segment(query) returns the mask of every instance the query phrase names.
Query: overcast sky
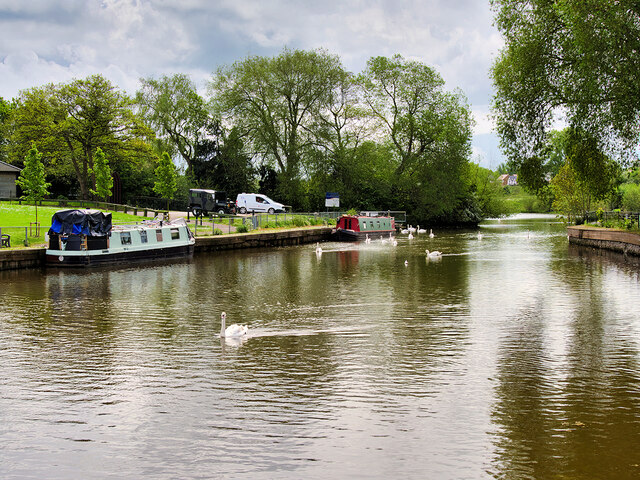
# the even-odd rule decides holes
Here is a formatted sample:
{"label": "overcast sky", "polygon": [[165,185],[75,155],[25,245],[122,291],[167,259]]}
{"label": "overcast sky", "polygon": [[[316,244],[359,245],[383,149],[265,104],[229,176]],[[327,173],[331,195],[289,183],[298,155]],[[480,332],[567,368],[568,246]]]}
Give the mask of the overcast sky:
{"label": "overcast sky", "polygon": [[275,56],[285,47],[308,50],[322,47],[340,57],[346,69],[355,73],[362,71],[371,56],[400,54],[433,67],[444,77],[448,89],[459,88],[468,96],[477,123],[473,140],[474,160],[494,169],[503,160],[487,116],[493,91],[489,74],[490,67],[502,45],[502,39],[493,25],[488,0],[105,0],[0,0],[0,96],[9,99],[18,95],[20,90],[53,82],[65,82],[99,72],[132,95],[139,87],[139,78],[174,73],[188,73],[205,94],[205,83],[218,66],[241,60],[249,55]]}

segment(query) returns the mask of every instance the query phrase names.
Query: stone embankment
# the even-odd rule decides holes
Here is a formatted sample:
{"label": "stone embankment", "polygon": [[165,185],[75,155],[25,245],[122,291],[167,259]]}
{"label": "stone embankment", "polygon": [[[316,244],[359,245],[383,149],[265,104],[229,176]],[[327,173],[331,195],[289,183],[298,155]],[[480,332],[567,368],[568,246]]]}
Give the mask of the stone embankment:
{"label": "stone embankment", "polygon": [[568,236],[569,242],[573,244],[609,250],[614,251],[628,255],[640,256],[640,234],[628,232],[623,230],[608,229],[582,225],[568,227]]}
{"label": "stone embankment", "polygon": [[[195,255],[233,249],[256,248],[267,248],[289,246],[327,241],[331,238],[331,227],[311,227],[309,228],[273,231],[260,233],[221,235],[208,237],[197,237],[195,248]],[[45,248],[28,248],[30,249],[0,250],[0,270],[7,270],[29,268],[42,268],[45,264]]]}

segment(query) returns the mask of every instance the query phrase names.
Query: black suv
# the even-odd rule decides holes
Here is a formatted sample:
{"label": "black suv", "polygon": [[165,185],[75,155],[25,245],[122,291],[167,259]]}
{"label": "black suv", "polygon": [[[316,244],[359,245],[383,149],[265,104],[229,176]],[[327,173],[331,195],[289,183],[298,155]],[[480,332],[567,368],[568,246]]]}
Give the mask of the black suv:
{"label": "black suv", "polygon": [[220,214],[231,214],[235,213],[235,203],[227,199],[226,192],[206,189],[189,189],[189,209],[195,217],[196,216],[207,215],[212,212]]}

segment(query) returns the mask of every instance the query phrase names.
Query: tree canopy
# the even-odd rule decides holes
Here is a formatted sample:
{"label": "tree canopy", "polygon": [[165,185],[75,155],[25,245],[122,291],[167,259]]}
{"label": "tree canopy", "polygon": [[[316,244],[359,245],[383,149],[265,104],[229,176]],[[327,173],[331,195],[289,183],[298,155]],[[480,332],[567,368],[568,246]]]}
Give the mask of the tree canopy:
{"label": "tree canopy", "polygon": [[70,165],[78,182],[82,198],[89,198],[90,190],[95,187],[94,155],[98,147],[109,153],[112,159],[145,159],[150,155],[150,147],[143,141],[150,133],[131,111],[131,100],[101,75],[93,75],[85,79],[75,80],[67,84],[51,85],[23,91],[13,114],[14,131],[12,136],[13,156],[19,156],[28,142],[35,142],[54,169],[65,169],[65,165]]}
{"label": "tree canopy", "polygon": [[493,108],[503,148],[513,165],[534,168],[546,148],[548,132],[563,121],[575,131],[592,139],[593,146],[606,155],[623,163],[637,159],[636,150],[640,134],[640,3],[634,0],[565,0],[553,2],[546,0],[492,0],[496,25],[507,43],[491,70],[496,90]]}
{"label": "tree canopy", "polygon": [[198,143],[209,136],[217,134],[218,123],[210,116],[204,100],[197,92],[196,86],[186,74],[175,74],[171,76],[163,76],[159,79],[148,78],[140,80],[142,85],[136,96],[136,101],[143,116],[156,133],[157,138],[163,141],[161,145],[162,149],[170,148],[170,153],[177,153],[183,158],[187,166],[187,171],[191,170]]}

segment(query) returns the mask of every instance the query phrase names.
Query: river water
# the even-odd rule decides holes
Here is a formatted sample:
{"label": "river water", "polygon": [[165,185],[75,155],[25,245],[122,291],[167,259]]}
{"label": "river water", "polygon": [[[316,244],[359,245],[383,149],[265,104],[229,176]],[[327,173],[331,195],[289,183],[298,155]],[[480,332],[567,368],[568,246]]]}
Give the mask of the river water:
{"label": "river water", "polygon": [[[313,246],[196,255],[193,261],[86,271],[0,271],[0,479],[212,478],[282,478],[579,479],[640,478],[640,266],[622,256],[568,246],[565,227],[550,216],[523,215],[483,223],[481,240],[475,231],[435,231],[435,238],[398,236],[398,246],[376,240],[369,244],[325,243],[320,257]],[[250,336],[239,343],[219,340],[220,312],[227,312],[227,323],[247,323]],[[441,260],[427,260],[424,249],[443,251]]]}

